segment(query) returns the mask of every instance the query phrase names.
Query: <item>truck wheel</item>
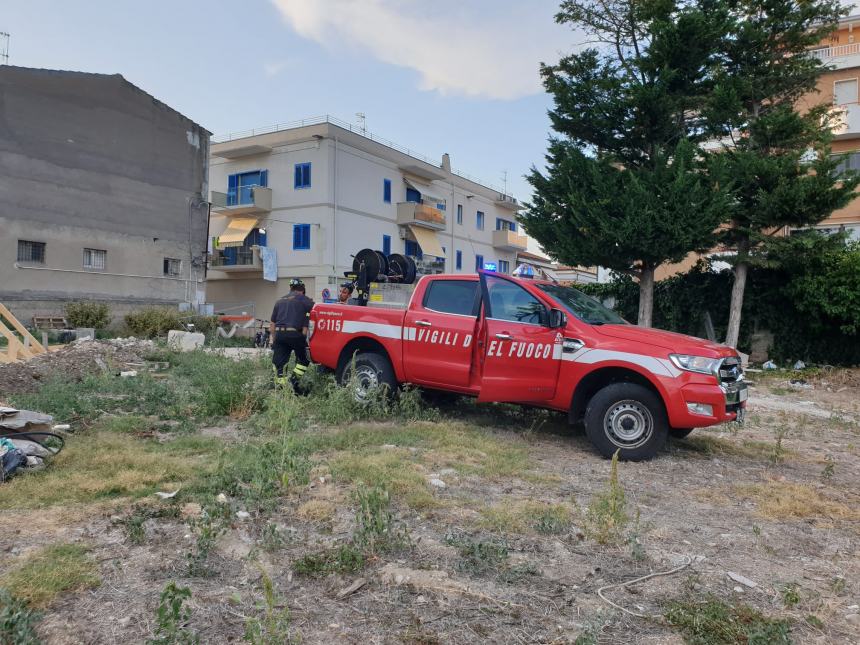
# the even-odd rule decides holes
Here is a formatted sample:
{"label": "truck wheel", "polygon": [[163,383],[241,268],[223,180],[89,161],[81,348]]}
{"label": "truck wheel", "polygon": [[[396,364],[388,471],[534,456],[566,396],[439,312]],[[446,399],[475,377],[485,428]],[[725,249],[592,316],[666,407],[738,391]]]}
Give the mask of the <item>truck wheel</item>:
{"label": "truck wheel", "polygon": [[669,427],[669,435],[674,439],[682,439],[688,436],[695,428],[673,428]]}
{"label": "truck wheel", "polygon": [[617,451],[621,460],[641,461],[652,458],[665,444],[668,432],[668,422],[662,401],[654,392],[638,384],[624,382],[611,384],[598,391],[588,403],[584,417],[586,433],[590,441],[604,457],[609,458]]}
{"label": "truck wheel", "polygon": [[[396,377],[389,361],[386,356],[372,352],[362,352],[355,355],[354,359],[350,356],[344,360],[338,371],[338,381],[342,386],[351,387],[356,401],[362,403],[368,402],[373,395],[372,390],[379,387],[387,387],[387,396],[392,396],[396,393],[397,384]],[[354,364],[355,374],[352,373]]]}

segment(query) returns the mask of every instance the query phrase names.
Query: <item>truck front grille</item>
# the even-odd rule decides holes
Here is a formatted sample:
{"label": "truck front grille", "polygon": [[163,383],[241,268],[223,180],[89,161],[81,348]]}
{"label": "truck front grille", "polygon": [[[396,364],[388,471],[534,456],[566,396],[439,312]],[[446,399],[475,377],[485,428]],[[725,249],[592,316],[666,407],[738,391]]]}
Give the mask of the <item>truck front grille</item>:
{"label": "truck front grille", "polygon": [[743,374],[739,358],[735,357],[729,357],[724,359],[719,370],[720,383],[734,383],[742,379]]}

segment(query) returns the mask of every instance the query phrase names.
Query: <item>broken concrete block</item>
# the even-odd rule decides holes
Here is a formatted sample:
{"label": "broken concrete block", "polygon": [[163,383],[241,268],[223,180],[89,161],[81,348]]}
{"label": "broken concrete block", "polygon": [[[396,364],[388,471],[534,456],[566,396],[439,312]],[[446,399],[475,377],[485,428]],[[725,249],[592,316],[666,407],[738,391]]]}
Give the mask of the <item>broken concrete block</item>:
{"label": "broken concrete block", "polygon": [[201,333],[196,333],[177,330],[170,330],[168,333],[168,346],[172,349],[185,352],[201,348],[205,342],[205,335]]}

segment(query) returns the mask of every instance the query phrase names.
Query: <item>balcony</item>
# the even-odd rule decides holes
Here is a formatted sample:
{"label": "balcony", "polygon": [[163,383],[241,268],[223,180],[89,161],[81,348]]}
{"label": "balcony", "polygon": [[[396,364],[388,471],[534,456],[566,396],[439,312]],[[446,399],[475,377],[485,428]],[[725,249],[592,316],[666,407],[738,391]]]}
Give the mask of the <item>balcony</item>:
{"label": "balcony", "polygon": [[423,204],[415,202],[402,202],[397,204],[397,225],[410,225],[419,226],[436,230],[444,230],[446,227],[446,217],[444,212],[436,208]]}
{"label": "balcony", "polygon": [[263,268],[259,252],[259,246],[255,245],[246,247],[235,247],[224,249],[216,250],[209,260],[209,269],[217,271],[221,271],[229,273],[238,272],[262,272]]}
{"label": "balcony", "polygon": [[523,208],[521,204],[512,196],[500,193],[494,201],[495,205],[512,211],[517,211]]}
{"label": "balcony", "polygon": [[272,205],[272,189],[254,185],[253,187],[242,187],[235,193],[211,192],[212,213],[218,215],[237,216],[260,215],[271,211]]}
{"label": "balcony", "polygon": [[836,68],[834,69],[843,69],[860,66],[860,43],[852,43],[850,44],[817,48],[809,51],[810,55],[818,58],[823,62]]}
{"label": "balcony", "polygon": [[835,117],[832,132],[835,139],[843,139],[852,138],[860,135],[860,104],[856,103],[850,103],[848,104],[835,106],[831,111],[831,115]]}
{"label": "balcony", "polygon": [[498,249],[510,251],[525,251],[527,248],[527,236],[518,234],[517,232],[505,229],[493,231],[493,246]]}

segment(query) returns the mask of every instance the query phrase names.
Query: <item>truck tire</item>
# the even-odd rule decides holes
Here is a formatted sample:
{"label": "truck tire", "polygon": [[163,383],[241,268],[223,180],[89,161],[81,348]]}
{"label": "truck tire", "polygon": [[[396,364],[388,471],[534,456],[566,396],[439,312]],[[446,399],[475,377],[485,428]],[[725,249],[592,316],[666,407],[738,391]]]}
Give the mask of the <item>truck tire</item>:
{"label": "truck tire", "polygon": [[[396,376],[388,358],[384,355],[374,352],[360,352],[353,356],[345,357],[337,372],[337,380],[340,385],[353,388],[353,392],[356,402],[367,403],[372,395],[371,390],[377,387],[387,387],[387,396],[392,397],[396,393],[397,385]],[[355,368],[355,377],[352,373],[353,364]]]}
{"label": "truck tire", "polygon": [[688,436],[695,428],[675,428],[669,427],[669,435],[674,439],[682,439]]}
{"label": "truck tire", "polygon": [[638,461],[652,459],[664,445],[668,434],[668,422],[663,403],[659,396],[645,387],[634,383],[623,382],[610,384],[597,392],[587,404],[584,418],[586,433],[590,441],[604,457],[609,458],[617,451],[621,460]]}

